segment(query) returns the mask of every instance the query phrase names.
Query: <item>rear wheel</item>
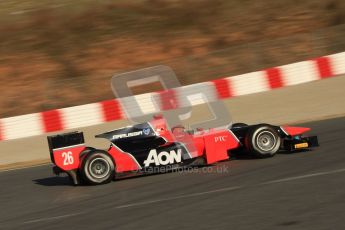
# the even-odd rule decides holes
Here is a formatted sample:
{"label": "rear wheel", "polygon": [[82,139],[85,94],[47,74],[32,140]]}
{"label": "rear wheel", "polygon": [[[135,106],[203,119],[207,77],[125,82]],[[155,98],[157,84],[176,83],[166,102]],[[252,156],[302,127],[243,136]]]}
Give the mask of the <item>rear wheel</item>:
{"label": "rear wheel", "polygon": [[253,127],[248,130],[245,140],[245,146],[248,151],[252,153],[256,156],[260,158],[263,158],[270,157],[274,156],[279,149],[280,147],[281,139],[277,131],[272,127],[268,125],[258,125]]}
{"label": "rear wheel", "polygon": [[115,172],[115,166],[111,158],[108,154],[107,152],[100,150],[96,150],[89,152],[85,158],[84,159],[81,168],[81,175],[84,181],[88,183],[89,184],[101,184],[108,183],[114,178]]}
{"label": "rear wheel", "polygon": [[79,157],[81,158],[86,155],[90,152],[96,150],[95,148],[91,147],[87,147],[81,152]]}

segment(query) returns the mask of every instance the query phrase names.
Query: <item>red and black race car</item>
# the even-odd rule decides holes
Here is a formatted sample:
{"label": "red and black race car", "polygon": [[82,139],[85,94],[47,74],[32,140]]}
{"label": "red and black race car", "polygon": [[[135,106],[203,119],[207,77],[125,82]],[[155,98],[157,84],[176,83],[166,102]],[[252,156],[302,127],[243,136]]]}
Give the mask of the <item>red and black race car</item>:
{"label": "red and black race car", "polygon": [[273,157],[278,151],[294,151],[318,146],[317,136],[302,136],[311,128],[282,126],[277,126],[266,124],[247,125],[242,123],[236,123],[227,128],[203,130],[186,130],[181,125],[168,130],[165,118],[156,116],[152,121],[118,129],[97,135],[94,137],[107,139],[112,143],[107,151],[85,146],[83,132],[73,132],[48,137],[51,159],[54,164],[53,170],[55,174],[66,172],[75,185],[84,183],[89,184],[103,184],[122,176],[135,175],[161,171],[154,169],[185,167],[197,164],[211,164],[221,161],[228,160],[232,152],[251,154],[259,158]]}

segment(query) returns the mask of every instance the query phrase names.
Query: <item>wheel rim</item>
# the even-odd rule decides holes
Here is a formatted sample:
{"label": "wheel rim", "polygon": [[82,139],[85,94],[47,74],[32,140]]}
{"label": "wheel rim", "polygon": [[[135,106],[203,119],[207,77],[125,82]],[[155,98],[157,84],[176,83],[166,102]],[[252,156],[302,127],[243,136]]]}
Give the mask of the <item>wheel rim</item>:
{"label": "wheel rim", "polygon": [[91,176],[95,178],[100,179],[104,178],[109,174],[110,170],[110,166],[109,164],[105,159],[101,158],[96,158],[92,160],[89,165],[89,171]]}
{"label": "wheel rim", "polygon": [[271,132],[267,131],[263,131],[258,135],[256,140],[258,148],[260,148],[260,150],[267,152],[271,151],[275,147],[276,143],[276,139],[275,135]]}

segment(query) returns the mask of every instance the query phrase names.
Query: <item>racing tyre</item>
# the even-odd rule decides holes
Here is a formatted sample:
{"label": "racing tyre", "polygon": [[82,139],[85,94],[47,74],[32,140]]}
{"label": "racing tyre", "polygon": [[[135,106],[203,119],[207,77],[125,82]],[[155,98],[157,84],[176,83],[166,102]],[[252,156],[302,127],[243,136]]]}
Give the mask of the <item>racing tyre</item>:
{"label": "racing tyre", "polygon": [[113,161],[106,151],[99,150],[95,150],[90,152],[89,152],[85,158],[84,159],[81,166],[81,174],[83,181],[89,184],[93,184],[93,185],[109,183],[114,177],[115,173],[115,166]]}
{"label": "racing tyre", "polygon": [[95,148],[91,147],[87,147],[81,152],[79,157],[81,158],[86,155],[90,152],[96,150]]}
{"label": "racing tyre", "polygon": [[248,125],[244,123],[235,123],[230,127],[233,128],[239,128],[248,127]]}
{"label": "racing tyre", "polygon": [[279,135],[276,130],[272,127],[268,125],[262,124],[264,125],[260,125],[254,126],[249,129],[245,138],[245,146],[246,150],[253,154],[257,157],[261,158],[265,158],[274,156],[279,149],[280,147],[281,139]]}

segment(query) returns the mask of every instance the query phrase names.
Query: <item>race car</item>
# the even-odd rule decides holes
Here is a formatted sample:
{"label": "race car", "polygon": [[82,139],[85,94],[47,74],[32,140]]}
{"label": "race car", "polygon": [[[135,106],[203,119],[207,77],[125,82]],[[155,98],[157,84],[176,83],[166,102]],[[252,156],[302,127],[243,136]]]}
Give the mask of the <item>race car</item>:
{"label": "race car", "polygon": [[95,136],[97,138],[104,138],[110,141],[110,147],[106,150],[96,149],[85,145],[83,132],[72,132],[52,136],[48,136],[48,140],[51,159],[54,165],[53,170],[54,174],[67,173],[74,185],[83,184],[104,184],[121,177],[162,171],[157,169],[172,169],[178,167],[185,167],[202,164],[209,165],[218,162],[228,160],[233,152],[253,155],[258,158],[265,158],[274,156],[279,151],[287,151],[292,152],[319,146],[317,136],[303,136],[310,128],[301,127],[279,126],[264,124],[249,125],[242,123],[237,123],[225,128],[202,130],[204,129],[187,130],[181,125],[169,129],[165,119],[161,116],[157,116],[150,121],[106,132]]}

